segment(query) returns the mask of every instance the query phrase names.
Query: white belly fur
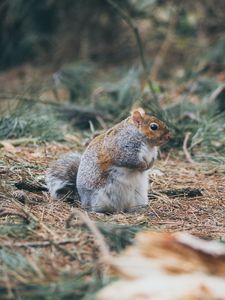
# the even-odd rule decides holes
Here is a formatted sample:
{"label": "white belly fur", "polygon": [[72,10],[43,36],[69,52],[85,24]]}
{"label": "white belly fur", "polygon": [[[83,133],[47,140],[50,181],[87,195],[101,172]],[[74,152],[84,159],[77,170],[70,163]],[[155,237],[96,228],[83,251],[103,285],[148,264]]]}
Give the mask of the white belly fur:
{"label": "white belly fur", "polygon": [[143,172],[135,171],[131,171],[130,169],[118,167],[113,167],[112,171],[112,175],[110,180],[105,187],[97,192],[95,196],[96,201],[94,201],[93,206],[93,210],[96,210],[96,207],[101,207],[101,211],[117,211],[132,210],[141,206],[147,205],[148,201],[148,171]]}
{"label": "white belly fur", "polygon": [[[95,194],[95,199],[92,203],[92,209],[96,211],[116,211],[133,210],[141,206],[147,205],[148,201],[148,170],[144,171],[145,172],[136,171],[123,167],[112,167],[110,171],[109,180],[105,186],[105,187],[99,190]],[[152,163],[156,160],[157,156],[157,147],[148,148],[144,143],[141,149],[139,155],[139,159],[148,163],[148,164]]]}

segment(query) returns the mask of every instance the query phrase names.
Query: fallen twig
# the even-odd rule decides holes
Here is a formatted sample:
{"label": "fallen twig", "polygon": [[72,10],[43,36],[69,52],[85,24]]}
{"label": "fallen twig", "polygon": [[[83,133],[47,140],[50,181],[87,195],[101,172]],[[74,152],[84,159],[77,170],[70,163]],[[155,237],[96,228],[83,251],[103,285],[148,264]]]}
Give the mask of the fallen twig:
{"label": "fallen twig", "polygon": [[[182,188],[180,189],[175,189],[160,191],[158,192],[161,194],[167,195],[169,197],[185,197],[192,198],[202,196],[202,193],[200,189],[196,188]],[[149,193],[149,198],[151,199],[155,199],[157,198],[154,193]]]}
{"label": "fallen twig", "polygon": [[24,242],[12,242],[14,243],[9,242],[1,243],[1,247],[16,247],[20,248],[35,247],[33,248],[40,247],[48,247],[53,245],[56,246],[61,245],[72,244],[80,242],[81,241],[77,238],[73,238],[73,239],[53,240],[40,241]]}
{"label": "fallen twig", "polygon": [[187,145],[189,138],[191,134],[191,132],[187,132],[185,135],[184,141],[183,144],[183,150],[186,158],[189,163],[195,164],[195,162],[191,157],[190,153],[188,152]]}
{"label": "fallen twig", "polygon": [[101,259],[105,262],[109,261],[111,257],[110,251],[108,246],[105,241],[103,236],[97,227],[94,222],[91,221],[87,213],[84,213],[77,209],[74,209],[73,213],[71,214],[67,220],[67,227],[71,226],[70,225],[70,223],[73,217],[77,215],[88,227],[92,233],[93,233],[96,238],[96,241],[98,245],[102,255],[101,254]]}
{"label": "fallen twig", "polygon": [[223,83],[223,84],[217,87],[212,93],[209,98],[209,102],[212,103],[221,93],[222,92],[225,90],[225,83]]}

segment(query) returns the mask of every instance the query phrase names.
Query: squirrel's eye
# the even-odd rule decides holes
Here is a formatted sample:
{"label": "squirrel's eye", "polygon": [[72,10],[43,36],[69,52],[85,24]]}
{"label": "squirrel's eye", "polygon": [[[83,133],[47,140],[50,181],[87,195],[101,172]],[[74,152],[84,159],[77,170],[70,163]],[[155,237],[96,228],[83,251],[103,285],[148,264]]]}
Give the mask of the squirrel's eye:
{"label": "squirrel's eye", "polygon": [[150,129],[154,131],[157,130],[158,130],[159,126],[157,123],[151,123],[150,125]]}

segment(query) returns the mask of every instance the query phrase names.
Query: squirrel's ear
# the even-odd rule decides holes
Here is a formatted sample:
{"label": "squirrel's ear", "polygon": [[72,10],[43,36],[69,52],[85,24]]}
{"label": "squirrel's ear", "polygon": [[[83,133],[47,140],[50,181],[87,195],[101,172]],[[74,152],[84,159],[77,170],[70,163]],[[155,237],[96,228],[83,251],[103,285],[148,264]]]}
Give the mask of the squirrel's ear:
{"label": "squirrel's ear", "polygon": [[138,109],[134,109],[131,113],[131,117],[134,123],[138,125],[140,125],[142,123],[144,115],[145,115],[145,112],[143,108],[136,108]]}

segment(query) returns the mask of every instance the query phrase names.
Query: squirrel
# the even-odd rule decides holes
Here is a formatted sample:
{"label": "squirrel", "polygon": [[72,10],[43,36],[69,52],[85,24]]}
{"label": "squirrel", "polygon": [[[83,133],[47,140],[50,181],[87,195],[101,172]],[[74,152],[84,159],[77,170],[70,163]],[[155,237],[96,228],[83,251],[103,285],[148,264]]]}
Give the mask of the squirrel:
{"label": "squirrel", "polygon": [[102,134],[99,135],[92,140],[82,155],[77,153],[66,154],[65,156],[58,160],[47,170],[46,183],[51,196],[56,199],[65,198],[70,194],[74,200],[78,193],[83,208],[91,211],[103,213],[125,212],[134,211],[136,208],[146,206],[148,202],[148,171],[152,166],[157,157],[157,150],[159,146],[167,142],[170,137],[169,129],[165,123],[157,118],[149,115],[141,108],[137,108],[132,111],[130,116]]}

